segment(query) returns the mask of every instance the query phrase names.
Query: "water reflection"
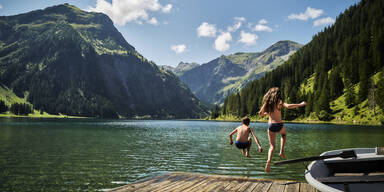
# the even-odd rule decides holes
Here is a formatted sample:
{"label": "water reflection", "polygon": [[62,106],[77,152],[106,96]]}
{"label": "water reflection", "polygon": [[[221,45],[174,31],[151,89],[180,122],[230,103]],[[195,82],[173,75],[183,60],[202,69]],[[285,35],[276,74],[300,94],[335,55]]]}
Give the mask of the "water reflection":
{"label": "water reflection", "polygon": [[[114,187],[165,172],[180,171],[243,176],[247,177],[304,180],[303,174],[305,166],[301,164],[273,167],[271,174],[264,174],[264,167],[267,157],[268,141],[265,123],[250,123],[265,150],[262,154],[258,153],[256,145],[252,147],[251,158],[241,157],[241,152],[234,146],[229,145],[228,134],[240,123],[234,122],[176,121],[169,121],[91,120],[62,120],[52,119],[46,120],[0,119],[0,169],[0,191],[21,191],[28,189],[36,191],[87,190],[91,191]],[[288,158],[296,158],[306,156],[318,155],[324,151],[342,148],[384,146],[384,129],[380,127],[309,124],[286,124],[288,130],[286,154]],[[280,160],[276,151],[273,161]]]}

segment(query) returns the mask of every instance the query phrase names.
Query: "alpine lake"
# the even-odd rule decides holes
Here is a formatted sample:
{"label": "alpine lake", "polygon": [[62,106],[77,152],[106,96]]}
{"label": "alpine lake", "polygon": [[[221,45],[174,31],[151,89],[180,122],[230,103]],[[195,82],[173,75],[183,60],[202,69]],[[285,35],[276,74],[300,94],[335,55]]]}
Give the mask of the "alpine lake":
{"label": "alpine lake", "polygon": [[[304,176],[306,165],[302,163],[270,167],[272,172],[267,175],[264,171],[269,145],[267,133],[267,124],[252,122],[251,126],[262,145],[264,151],[260,154],[254,140],[251,149],[250,158],[241,155],[241,151],[229,143],[229,133],[241,123],[237,122],[195,121],[179,120],[111,120],[89,119],[10,119],[5,118],[0,120],[0,191],[102,191],[140,180],[149,177],[170,172],[188,172],[270,179],[279,179],[305,181]],[[285,152],[288,159],[312,156],[316,156],[325,151],[347,148],[384,146],[384,126],[317,124],[298,124],[286,123],[287,131],[287,140]],[[277,146],[273,158],[273,162],[282,160],[278,155],[280,143],[280,136],[276,136]]]}

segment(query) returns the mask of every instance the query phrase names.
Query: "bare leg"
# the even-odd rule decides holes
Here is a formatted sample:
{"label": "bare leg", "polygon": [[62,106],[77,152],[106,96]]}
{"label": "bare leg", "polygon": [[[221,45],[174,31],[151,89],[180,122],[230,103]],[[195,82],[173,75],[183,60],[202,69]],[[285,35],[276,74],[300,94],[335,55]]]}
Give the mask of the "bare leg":
{"label": "bare leg", "polygon": [[281,142],[280,142],[281,144],[279,156],[283,158],[286,158],[284,154],[284,150],[286,139],[286,129],[284,125],[283,127],[280,131],[279,133],[281,136]]}
{"label": "bare leg", "polygon": [[246,155],[246,153],[245,149],[242,149],[242,155]]}
{"label": "bare leg", "polygon": [[270,143],[270,147],[268,153],[268,158],[265,168],[265,170],[268,174],[270,171],[270,169],[272,157],[275,146],[276,133],[274,132],[272,132],[268,130],[268,138]]}
{"label": "bare leg", "polygon": [[249,145],[247,149],[246,156],[249,157],[250,157],[250,156],[249,152],[252,144],[252,139],[249,137],[248,139]]}

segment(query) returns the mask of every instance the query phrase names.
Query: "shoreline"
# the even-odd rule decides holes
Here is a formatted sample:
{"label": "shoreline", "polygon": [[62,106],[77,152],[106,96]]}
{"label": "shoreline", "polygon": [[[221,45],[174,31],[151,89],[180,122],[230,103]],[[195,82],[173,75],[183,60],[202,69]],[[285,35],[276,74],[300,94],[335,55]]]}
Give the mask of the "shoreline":
{"label": "shoreline", "polygon": [[[103,118],[91,117],[74,116],[58,115],[52,115],[46,114],[42,115],[38,114],[32,115],[34,114],[24,115],[4,114],[0,114],[0,118],[6,118],[13,119],[24,118],[39,119],[37,118],[46,119],[101,119]],[[379,126],[384,126],[383,124],[379,123],[356,122],[344,121],[328,121],[312,120],[308,120],[305,119],[301,120],[284,120],[284,123],[299,124],[324,124],[347,125],[358,125]],[[196,121],[229,122],[237,122],[241,121],[241,118],[231,118],[225,117],[227,118],[207,119],[142,119],[128,118],[124,118],[114,119],[117,120],[179,120]],[[269,120],[258,119],[250,117],[252,123],[267,123],[268,121]]]}

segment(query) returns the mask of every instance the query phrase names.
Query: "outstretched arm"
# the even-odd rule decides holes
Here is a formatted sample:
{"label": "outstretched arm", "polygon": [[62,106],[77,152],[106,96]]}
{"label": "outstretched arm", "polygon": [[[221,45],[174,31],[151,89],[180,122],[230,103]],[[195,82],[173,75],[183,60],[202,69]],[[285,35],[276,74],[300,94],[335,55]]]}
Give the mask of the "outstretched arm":
{"label": "outstretched arm", "polygon": [[306,105],[306,102],[304,101],[298,104],[291,104],[283,103],[283,106],[288,109],[293,109],[298,107],[302,107]]}
{"label": "outstretched arm", "polygon": [[252,135],[254,139],[258,146],[259,150],[259,152],[262,152],[263,151],[262,146],[261,146],[259,141],[251,128],[249,128]]}
{"label": "outstretched arm", "polygon": [[232,145],[233,144],[232,135],[236,133],[237,131],[237,127],[234,131],[229,134],[230,141],[230,145]]}

